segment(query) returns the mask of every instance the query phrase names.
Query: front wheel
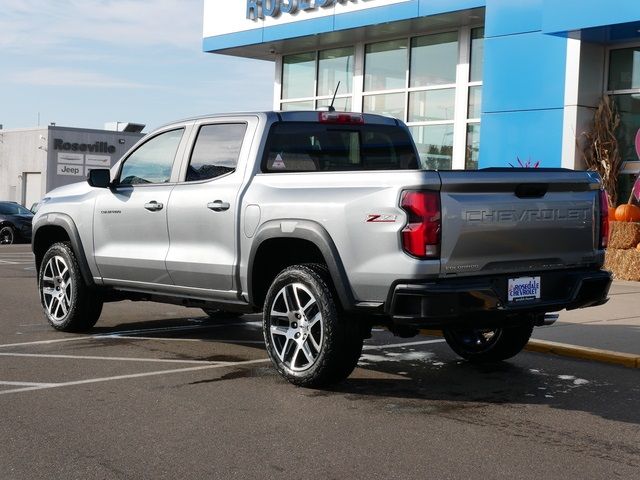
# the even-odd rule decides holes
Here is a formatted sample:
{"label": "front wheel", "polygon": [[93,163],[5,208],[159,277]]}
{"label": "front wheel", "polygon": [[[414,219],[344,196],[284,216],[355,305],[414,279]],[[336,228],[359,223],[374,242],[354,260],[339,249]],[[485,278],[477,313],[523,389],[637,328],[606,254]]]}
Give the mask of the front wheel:
{"label": "front wheel", "polygon": [[95,325],[102,311],[103,301],[98,292],[89,288],[83,280],[76,257],[70,245],[66,242],[53,244],[47,251],[42,260],[38,274],[38,281],[41,303],[46,317],[50,325],[57,330],[68,332],[76,332],[89,330]]}
{"label": "front wheel", "polygon": [[362,350],[363,341],[362,336],[348,321],[339,308],[329,275],[324,266],[313,264],[291,266],[282,271],[276,278],[268,291],[264,307],[263,320],[263,330],[267,351],[274,366],[283,377],[293,384],[308,387],[320,387],[341,381],[348,377],[356,366]]}
{"label": "front wheel", "polygon": [[521,352],[528,342],[531,336],[534,327],[530,324],[511,327],[506,327],[491,329],[448,329],[443,332],[447,343],[459,356],[476,363],[502,361],[512,357]]}

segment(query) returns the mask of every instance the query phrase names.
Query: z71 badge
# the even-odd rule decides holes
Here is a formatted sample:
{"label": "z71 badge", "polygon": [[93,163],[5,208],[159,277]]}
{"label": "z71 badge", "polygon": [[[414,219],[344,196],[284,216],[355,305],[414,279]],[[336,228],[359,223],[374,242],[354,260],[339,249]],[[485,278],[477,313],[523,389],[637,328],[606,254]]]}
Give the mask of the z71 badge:
{"label": "z71 badge", "polygon": [[372,214],[367,215],[365,222],[370,223],[395,223],[397,218],[397,215],[392,215]]}

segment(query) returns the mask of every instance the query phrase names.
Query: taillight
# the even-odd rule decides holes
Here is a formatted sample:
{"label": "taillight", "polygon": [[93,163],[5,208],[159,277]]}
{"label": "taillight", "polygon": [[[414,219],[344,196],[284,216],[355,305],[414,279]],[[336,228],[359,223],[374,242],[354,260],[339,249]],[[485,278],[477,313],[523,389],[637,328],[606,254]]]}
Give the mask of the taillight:
{"label": "taillight", "polygon": [[602,249],[606,248],[608,244],[609,230],[609,218],[608,199],[606,191],[601,188],[599,198],[600,224],[600,239],[599,248]]}
{"label": "taillight", "polygon": [[404,191],[401,200],[401,207],[408,213],[408,223],[402,231],[402,242],[405,252],[419,258],[437,258],[440,254],[440,242],[441,222],[440,199],[439,192],[427,191]]}
{"label": "taillight", "polygon": [[364,124],[364,115],[356,113],[352,113],[336,112],[331,111],[329,112],[319,112],[319,119],[320,123],[345,124],[354,124],[359,125]]}

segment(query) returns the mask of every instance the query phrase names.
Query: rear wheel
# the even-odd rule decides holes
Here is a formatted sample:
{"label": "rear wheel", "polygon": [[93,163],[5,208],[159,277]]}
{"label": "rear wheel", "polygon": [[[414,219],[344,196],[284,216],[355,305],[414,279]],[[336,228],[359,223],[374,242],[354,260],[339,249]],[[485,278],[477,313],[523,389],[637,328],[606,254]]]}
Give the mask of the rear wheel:
{"label": "rear wheel", "polygon": [[15,239],[15,230],[10,225],[4,225],[0,230],[0,245],[9,245],[14,243]]}
{"label": "rear wheel", "polygon": [[294,384],[307,387],[320,387],[341,381],[348,377],[356,366],[362,350],[363,340],[357,329],[353,328],[340,310],[332,286],[331,280],[324,266],[313,264],[291,266],[278,275],[269,289],[265,303],[263,317],[263,330],[268,353],[274,366],[283,377]]}
{"label": "rear wheel", "polygon": [[531,337],[533,327],[530,323],[522,326],[488,329],[452,329],[444,330],[444,336],[449,346],[460,356],[470,361],[479,363],[505,360],[514,356],[521,352]]}
{"label": "rear wheel", "polygon": [[103,301],[98,292],[89,288],[84,282],[74,253],[70,245],[66,243],[54,243],[44,255],[38,274],[38,282],[41,301],[46,318],[52,327],[58,330],[68,332],[76,332],[89,330],[95,325],[101,313]]}

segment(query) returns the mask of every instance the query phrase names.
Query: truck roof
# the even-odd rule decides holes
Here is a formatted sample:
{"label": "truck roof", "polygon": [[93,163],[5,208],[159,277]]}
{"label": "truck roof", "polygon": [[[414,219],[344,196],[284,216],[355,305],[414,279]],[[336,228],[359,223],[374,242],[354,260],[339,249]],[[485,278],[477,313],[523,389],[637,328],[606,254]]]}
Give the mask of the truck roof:
{"label": "truck roof", "polygon": [[[155,130],[173,125],[192,121],[253,115],[254,116],[261,116],[279,121],[296,122],[314,122],[319,121],[319,114],[327,111],[321,111],[313,110],[311,111],[257,111],[241,112],[219,113],[195,116],[182,119],[164,124],[154,129]],[[364,119],[365,124],[389,125],[394,126],[404,125],[400,121],[394,118],[376,114],[353,112],[342,112],[336,111],[335,114],[346,114],[361,115]]]}

